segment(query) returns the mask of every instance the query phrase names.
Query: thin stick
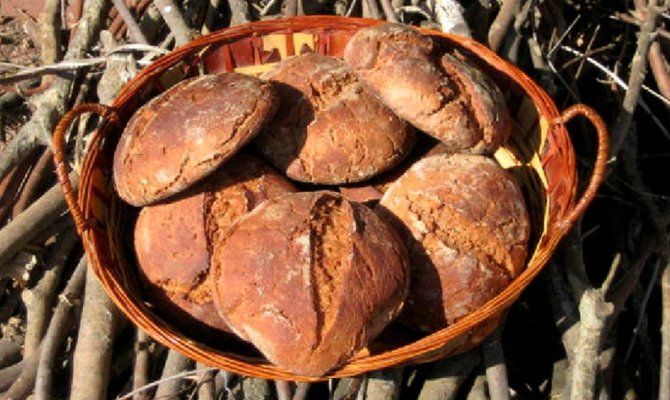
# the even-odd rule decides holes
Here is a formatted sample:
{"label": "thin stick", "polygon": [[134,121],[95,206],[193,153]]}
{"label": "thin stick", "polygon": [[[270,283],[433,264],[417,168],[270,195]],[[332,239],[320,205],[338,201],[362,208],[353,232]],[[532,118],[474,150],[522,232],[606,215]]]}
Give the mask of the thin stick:
{"label": "thin stick", "polygon": [[114,340],[120,315],[114,304],[108,296],[94,274],[87,274],[84,300],[80,326],[77,337],[77,342],[73,356],[72,374],[70,399],[105,399],[107,395],[107,387]]}
{"label": "thin stick", "polygon": [[[655,40],[650,46],[648,58],[650,68],[657,84],[659,90],[666,99],[670,99],[670,73],[666,66],[666,61],[662,53],[659,43]],[[670,103],[665,105],[670,107]]]}
{"label": "thin stick", "polygon": [[467,379],[471,372],[480,363],[480,353],[479,349],[475,349],[460,355],[436,362],[433,366],[432,369],[419,393],[418,400],[452,400],[456,398],[463,382]]}
{"label": "thin stick", "polygon": [[296,390],[293,396],[292,400],[303,400],[307,399],[307,395],[311,385],[309,382],[298,382],[296,385]]}
{"label": "thin stick", "polygon": [[[133,371],[133,382],[132,389],[136,390],[144,386],[148,383],[149,371],[149,360],[150,356],[149,352],[150,338],[144,331],[138,328],[137,331],[137,335],[135,345],[135,353],[136,353]],[[133,395],[133,400],[146,400],[149,398],[148,393],[141,391],[134,396]]]}
{"label": "thin stick", "polygon": [[245,23],[250,22],[249,10],[249,6],[247,1],[243,0],[229,0],[229,6],[231,10],[231,17],[230,26],[233,26]]}
{"label": "thin stick", "polygon": [[670,263],[666,263],[663,272],[661,280],[662,302],[661,350],[660,361],[659,400],[670,400]]}
{"label": "thin stick", "polygon": [[128,33],[134,42],[148,45],[149,43],[130,11],[127,7],[124,0],[111,0],[114,6],[125,23],[128,30]]}
{"label": "thin stick", "polygon": [[363,0],[363,17],[375,19],[382,19],[382,14],[377,3],[377,0]]}
{"label": "thin stick", "polygon": [[287,381],[279,380],[275,380],[275,387],[277,392],[277,396],[278,400],[291,400],[292,396],[291,395],[291,390],[290,383]]}
{"label": "thin stick", "polygon": [[56,243],[47,263],[44,274],[34,287],[24,290],[22,295],[27,311],[26,335],[24,347],[24,356],[28,357],[37,351],[49,324],[52,307],[57,288],[60,283],[63,270],[68,257],[79,238],[74,231],[74,227],[70,226],[63,230],[56,238]]}
{"label": "thin stick", "polygon": [[65,289],[59,297],[59,301],[41,347],[35,385],[35,400],[48,400],[53,398],[51,391],[53,383],[53,366],[59,350],[62,345],[68,323],[77,300],[81,295],[84,285],[86,275],[87,263],[85,255],[81,259],[67,285]]}
{"label": "thin stick", "polygon": [[618,154],[624,142],[629,130],[640,93],[641,88],[646,76],[646,66],[649,49],[653,40],[653,33],[656,28],[656,21],[659,14],[667,6],[664,1],[664,7],[658,7],[652,6],[647,8],[645,17],[641,25],[635,53],[633,57],[630,76],[628,83],[628,89],[624,97],[622,105],[622,109],[611,131],[610,142],[610,154],[614,156]]}
{"label": "thin stick", "polygon": [[[67,208],[60,186],[56,185],[48,191],[37,200],[27,209],[8,224],[0,231],[0,276],[7,276],[11,275],[12,271],[8,270],[10,259],[20,251],[21,251],[26,244],[43,230],[52,225]],[[78,177],[75,173],[71,173],[70,176],[75,191],[78,186],[79,181]]]}
{"label": "thin stick", "polygon": [[513,20],[516,13],[520,6],[520,0],[503,0],[499,11],[489,30],[488,37],[488,43],[490,48],[494,51],[498,51],[503,41],[507,31]]}
{"label": "thin stick", "polygon": [[[207,370],[198,374],[199,378],[198,380],[199,382],[197,390],[198,400],[215,400],[214,379],[215,371],[207,371]],[[196,367],[199,371],[207,368],[207,366],[201,363],[197,363]]]}
{"label": "thin stick", "polygon": [[[171,349],[168,354],[162,374],[162,378],[165,378],[177,375],[183,371],[189,369],[192,364],[192,360],[181,354]],[[182,383],[181,379],[164,380],[158,387],[155,396],[156,399],[178,399],[178,395],[179,389]]]}
{"label": "thin stick", "polygon": [[158,380],[136,389],[122,396],[115,399],[116,400],[126,400],[131,398],[141,391],[145,391],[153,388],[163,383],[174,380],[180,380],[187,377],[196,375],[199,373],[206,371],[216,371],[216,368],[209,368],[202,370],[192,370],[179,373],[172,376],[164,377]]}
{"label": "thin stick", "polygon": [[365,400],[396,400],[400,398],[400,392],[402,381],[402,368],[391,368],[373,372],[368,375],[368,381],[365,393]]}
{"label": "thin stick", "polygon": [[12,365],[7,367],[0,370],[0,392],[3,392],[9,389],[12,385],[19,377],[23,369],[24,364],[23,360]]}
{"label": "thin stick", "polygon": [[393,22],[399,22],[398,18],[394,10],[390,0],[380,0],[381,2],[382,7],[387,20]]}
{"label": "thin stick", "polygon": [[176,3],[172,0],[154,0],[154,3],[157,7],[161,15],[170,29],[170,31],[174,33],[177,46],[180,46],[188,42],[196,36],[195,32],[191,30]]}
{"label": "thin stick", "polygon": [[11,210],[14,219],[32,203],[39,191],[43,186],[45,180],[49,175],[53,173],[53,154],[50,149],[46,148],[35,164],[21,192],[21,194]]}
{"label": "thin stick", "polygon": [[502,349],[500,329],[497,329],[496,332],[489,337],[482,347],[482,354],[486,371],[487,382],[489,390],[490,400],[505,400],[509,399],[509,388],[507,376],[507,370]]}
{"label": "thin stick", "polygon": [[242,379],[242,390],[245,398],[264,400],[269,400],[275,397],[273,391],[272,393],[270,382],[264,379],[250,377],[246,377]]}

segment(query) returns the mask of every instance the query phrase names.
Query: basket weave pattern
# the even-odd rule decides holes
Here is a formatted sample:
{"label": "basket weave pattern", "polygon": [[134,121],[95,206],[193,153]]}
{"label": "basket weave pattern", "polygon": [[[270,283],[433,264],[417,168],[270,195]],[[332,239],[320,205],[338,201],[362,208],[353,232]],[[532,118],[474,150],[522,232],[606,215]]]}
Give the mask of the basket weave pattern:
{"label": "basket weave pattern", "polygon": [[[123,203],[114,192],[111,179],[112,156],[118,138],[133,112],[152,97],[184,78],[202,73],[233,71],[250,74],[259,74],[283,58],[309,51],[340,57],[348,40],[358,29],[376,24],[381,21],[319,16],[252,23],[221,31],[198,39],[172,52],[145,69],[123,88],[112,106],[84,105],[72,110],[60,122],[54,135],[57,168],[69,206],[83,240],[91,266],[112,299],[129,318],[158,341],[206,364],[238,373],[265,378],[305,381],[347,376],[406,363],[432,361],[464,350],[480,340],[495,327],[504,312],[545,265],[560,240],[592,199],[602,178],[607,154],[606,128],[597,114],[584,105],[573,106],[561,114],[546,93],[520,70],[501,59],[484,46],[468,38],[423,30],[443,46],[457,49],[493,77],[505,94],[514,122],[513,134],[509,142],[495,154],[496,159],[513,173],[520,183],[528,204],[534,229],[529,249],[530,255],[525,271],[502,292],[483,306],[451,326],[417,340],[377,340],[330,376],[319,378],[297,376],[267,362],[252,352],[240,350],[239,346],[222,344],[215,349],[190,339],[155,315],[142,298],[135,274],[135,267],[129,240],[136,211]],[[83,164],[78,198],[73,195],[67,176],[63,142],[64,132],[76,116],[85,112],[97,112],[106,120],[94,134]],[[593,174],[585,193],[576,201],[577,182],[574,151],[564,124],[578,114],[589,118],[597,129],[599,146]]]}

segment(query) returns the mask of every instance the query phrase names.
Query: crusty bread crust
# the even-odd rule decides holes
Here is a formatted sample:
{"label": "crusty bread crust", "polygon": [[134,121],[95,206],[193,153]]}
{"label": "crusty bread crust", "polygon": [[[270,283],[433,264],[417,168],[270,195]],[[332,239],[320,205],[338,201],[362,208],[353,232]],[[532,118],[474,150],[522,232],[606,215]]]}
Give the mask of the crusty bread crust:
{"label": "crusty bread crust", "polygon": [[349,202],[336,192],[319,191],[283,195],[266,202],[239,220],[228,232],[227,237],[214,245],[212,264],[215,280],[215,302],[220,313],[236,334],[254,344],[270,361],[295,373],[310,376],[319,376],[340,365],[378,335],[400,311],[407,292],[409,280],[409,264],[404,244],[392,228],[371,210],[361,204]]}
{"label": "crusty bread crust", "polygon": [[141,278],[155,307],[161,311],[164,316],[184,322],[184,318],[190,317],[211,328],[222,330],[230,330],[218,314],[212,302],[210,264],[211,242],[226,231],[238,219],[266,200],[295,190],[290,182],[257,159],[243,154],[238,154],[190,193],[177,200],[143,208],[140,212],[135,228],[134,242]]}
{"label": "crusty bread crust", "polygon": [[277,168],[293,179],[302,182],[324,184],[338,184],[362,181],[387,170],[401,162],[414,144],[415,136],[413,129],[366,91],[347,65],[339,59],[315,54],[306,54],[287,59],[278,64],[275,69],[265,74],[264,78],[274,82],[282,102],[279,111],[256,141],[258,150]]}
{"label": "crusty bread crust", "polygon": [[413,326],[429,331],[441,328],[452,323],[473,311],[502,290],[523,268],[527,252],[527,243],[530,233],[529,218],[522,193],[512,177],[491,159],[476,155],[449,155],[443,154],[426,158],[416,163],[386,191],[379,204],[380,213],[390,219],[404,234],[412,262],[412,283],[403,319]]}
{"label": "crusty bread crust", "polygon": [[120,197],[134,206],[144,206],[169,197],[186,189],[214,171],[256,135],[264,123],[275,114],[278,100],[270,84],[256,78],[240,74],[225,73],[216,75],[207,75],[183,81],[153,99],[137,111],[130,120],[120,139],[114,155],[113,173],[115,186]]}
{"label": "crusty bread crust", "polygon": [[359,30],[348,43],[344,52],[344,60],[350,64],[364,85],[399,116],[423,131],[443,142],[450,152],[468,152],[478,154],[492,154],[508,137],[510,130],[509,117],[502,94],[491,79],[473,67],[448,54],[438,59],[435,45],[430,38],[403,24],[384,24]]}

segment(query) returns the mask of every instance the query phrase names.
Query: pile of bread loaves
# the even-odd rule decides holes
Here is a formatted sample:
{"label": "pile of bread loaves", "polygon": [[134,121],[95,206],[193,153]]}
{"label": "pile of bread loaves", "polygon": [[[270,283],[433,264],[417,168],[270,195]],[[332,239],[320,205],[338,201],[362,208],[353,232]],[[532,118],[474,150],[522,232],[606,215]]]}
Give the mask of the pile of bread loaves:
{"label": "pile of bread loaves", "polygon": [[212,74],[184,80],[150,101],[133,115],[121,137],[114,156],[114,182],[120,198],[141,209],[134,230],[134,248],[147,300],[159,315],[195,337],[205,333],[216,339],[234,335],[257,348],[269,361],[297,374],[318,377],[341,365],[364,348],[394,320],[412,330],[428,333],[452,324],[500,292],[523,269],[527,252],[530,222],[522,194],[515,180],[489,156],[509,137],[510,121],[502,93],[490,79],[455,51],[438,46],[432,39],[402,24],[385,24],[358,31],[346,46],[344,60],[309,53],[285,59],[259,78],[233,73]]}

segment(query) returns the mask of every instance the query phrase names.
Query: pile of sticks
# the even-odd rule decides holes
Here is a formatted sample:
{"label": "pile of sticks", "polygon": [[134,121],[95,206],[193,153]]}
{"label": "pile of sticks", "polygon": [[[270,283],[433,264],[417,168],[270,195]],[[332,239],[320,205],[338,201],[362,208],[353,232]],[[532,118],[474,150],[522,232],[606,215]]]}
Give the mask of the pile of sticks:
{"label": "pile of sticks", "polygon": [[[494,399],[550,397],[570,399],[649,398],[670,399],[670,279],[668,229],[670,222],[670,193],[651,176],[669,153],[670,70],[667,59],[670,37],[664,27],[670,19],[667,0],[614,1],[605,6],[586,1],[480,0],[463,4],[450,0],[46,0],[33,37],[40,50],[41,65],[32,67],[0,63],[0,116],[28,107],[29,119],[12,133],[3,125],[0,163],[0,399],[104,398],[265,399]],[[83,102],[111,103],[122,86],[153,59],[205,33],[254,20],[320,13],[367,17],[424,26],[471,36],[484,43],[538,80],[562,107],[582,100],[602,112],[609,123],[612,139],[610,167],[603,191],[581,222],[577,224],[543,273],[510,312],[506,323],[480,347],[449,359],[421,366],[406,366],[318,384],[272,381],[238,376],[201,365],[152,341],[119,313],[87,266],[87,262],[56,180],[50,147],[55,124],[68,109]],[[70,136],[72,179],[76,188],[80,163],[95,123],[82,117]],[[595,149],[586,124],[572,127],[581,173],[587,177]],[[535,356],[521,356],[517,346],[525,346]]]}

